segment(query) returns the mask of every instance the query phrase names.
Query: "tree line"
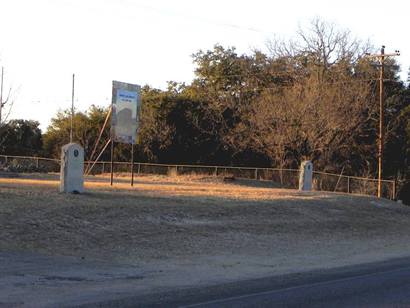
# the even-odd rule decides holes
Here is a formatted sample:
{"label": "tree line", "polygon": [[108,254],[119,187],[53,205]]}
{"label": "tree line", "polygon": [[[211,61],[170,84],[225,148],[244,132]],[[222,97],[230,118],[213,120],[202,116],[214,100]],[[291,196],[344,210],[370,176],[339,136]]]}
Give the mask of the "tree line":
{"label": "tree line", "polygon": [[[199,51],[193,55],[196,76],[190,84],[169,82],[166,91],[146,86],[142,88],[142,105],[136,152],[136,160],[165,163],[211,164],[268,167],[297,168],[302,160],[311,159],[316,169],[331,172],[339,172],[343,169],[346,174],[362,176],[374,176],[377,171],[377,147],[379,112],[379,66],[365,54],[374,50],[370,44],[353,38],[349,32],[318,19],[314,19],[309,28],[299,29],[296,41],[273,40],[268,45],[268,52],[255,50],[250,54],[238,54],[234,48],[217,45],[211,50]],[[385,112],[386,132],[384,165],[385,177],[410,178],[410,88],[398,78],[399,70],[392,59],[386,62],[385,83]],[[42,134],[38,127],[40,123],[24,120],[13,120],[1,128],[0,153],[59,157],[62,144],[68,143],[70,126],[70,111],[61,111],[53,118],[46,132]],[[76,112],[74,118],[74,140],[83,146],[88,160],[109,108],[92,105],[86,112]],[[115,147],[114,159],[119,160],[130,160],[130,146],[120,144]],[[100,150],[109,138],[109,128],[102,135]],[[108,148],[101,159],[110,160]]]}

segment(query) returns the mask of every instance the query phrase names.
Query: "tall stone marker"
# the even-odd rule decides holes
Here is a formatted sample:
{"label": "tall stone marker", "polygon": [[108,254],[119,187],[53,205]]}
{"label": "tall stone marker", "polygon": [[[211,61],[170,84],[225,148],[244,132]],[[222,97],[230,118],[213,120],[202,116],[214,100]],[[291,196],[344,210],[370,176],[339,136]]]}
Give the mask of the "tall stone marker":
{"label": "tall stone marker", "polygon": [[61,159],[60,182],[60,192],[69,193],[80,193],[84,192],[84,180],[83,176],[84,168],[84,152],[83,148],[79,145],[75,143],[69,143],[62,147]]}
{"label": "tall stone marker", "polygon": [[311,161],[303,161],[301,164],[300,170],[299,183],[299,190],[302,191],[311,191],[312,189],[313,166],[313,165]]}

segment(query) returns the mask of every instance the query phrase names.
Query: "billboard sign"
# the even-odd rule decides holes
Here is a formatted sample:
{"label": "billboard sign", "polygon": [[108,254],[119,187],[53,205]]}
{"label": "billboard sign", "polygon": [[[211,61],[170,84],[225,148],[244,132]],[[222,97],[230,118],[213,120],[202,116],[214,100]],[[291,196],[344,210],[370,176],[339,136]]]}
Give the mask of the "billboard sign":
{"label": "billboard sign", "polygon": [[139,121],[139,114],[141,102],[141,87],[138,85],[131,84],[115,81],[113,81],[112,97],[112,101],[111,134],[114,141],[123,143],[134,144],[136,143],[136,139]]}

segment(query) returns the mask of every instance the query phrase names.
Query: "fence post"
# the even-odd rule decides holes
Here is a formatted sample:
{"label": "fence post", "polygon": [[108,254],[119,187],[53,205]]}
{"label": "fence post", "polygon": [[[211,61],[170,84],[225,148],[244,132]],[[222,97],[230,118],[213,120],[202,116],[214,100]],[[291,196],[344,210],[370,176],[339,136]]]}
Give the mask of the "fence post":
{"label": "fence post", "polygon": [[102,174],[106,173],[105,172],[105,162],[102,162]]}
{"label": "fence post", "polygon": [[36,161],[36,168],[39,169],[39,159],[37,156]]}
{"label": "fence post", "polygon": [[218,167],[215,167],[214,176],[217,176],[218,174]]}
{"label": "fence post", "polygon": [[255,180],[258,180],[258,168],[255,168]]}
{"label": "fence post", "polygon": [[141,164],[139,162],[138,164],[138,168],[137,173],[140,174],[140,168]]}
{"label": "fence post", "polygon": [[348,175],[347,180],[347,193],[350,193],[350,178]]}
{"label": "fence post", "polygon": [[279,172],[280,173],[280,177],[281,187],[283,187],[283,174],[282,165]]}
{"label": "fence post", "polygon": [[393,185],[392,190],[392,200],[395,200],[396,198],[396,179],[395,179],[392,184],[393,184],[392,187]]}

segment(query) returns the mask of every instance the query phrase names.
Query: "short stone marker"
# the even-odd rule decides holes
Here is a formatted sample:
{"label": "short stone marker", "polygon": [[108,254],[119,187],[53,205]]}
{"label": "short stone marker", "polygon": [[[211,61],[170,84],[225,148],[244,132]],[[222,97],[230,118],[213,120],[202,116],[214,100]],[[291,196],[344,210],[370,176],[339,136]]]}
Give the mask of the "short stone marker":
{"label": "short stone marker", "polygon": [[62,147],[61,159],[60,180],[60,192],[69,193],[80,193],[84,192],[84,180],[83,176],[84,166],[84,152],[83,148],[79,145],[75,143],[69,143]]}
{"label": "short stone marker", "polygon": [[311,161],[303,161],[301,164],[300,170],[299,183],[299,190],[302,191],[311,191],[312,189],[313,166],[313,165]]}

